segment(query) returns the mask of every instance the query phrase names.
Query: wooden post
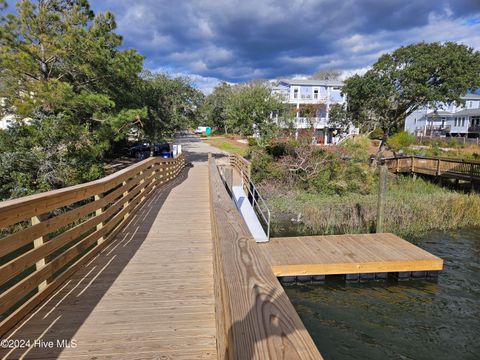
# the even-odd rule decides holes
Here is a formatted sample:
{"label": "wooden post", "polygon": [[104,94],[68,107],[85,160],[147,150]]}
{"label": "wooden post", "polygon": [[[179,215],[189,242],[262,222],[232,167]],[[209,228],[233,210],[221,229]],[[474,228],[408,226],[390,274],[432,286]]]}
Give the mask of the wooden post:
{"label": "wooden post", "polygon": [[[98,209],[97,209],[95,213],[96,216],[100,216],[103,212],[103,207],[102,207]],[[104,224],[104,222],[100,222],[96,227],[97,231],[103,228]],[[97,245],[102,243],[104,241],[104,237],[102,235],[97,241]],[[104,195],[95,195],[94,200],[96,201],[100,200],[103,196]]]}
{"label": "wooden post", "polygon": [[[34,247],[35,249],[41,247],[44,243],[44,238],[43,236],[34,240]],[[41,269],[45,266],[46,262],[45,263],[45,258],[43,258],[38,261],[37,261],[35,265],[37,271]],[[45,289],[47,285],[47,280],[42,281],[38,286],[38,290],[39,292]],[[32,226],[37,224],[41,221],[39,217],[35,216],[31,218],[31,222]]]}
{"label": "wooden post", "polygon": [[229,166],[228,167],[224,167],[224,175],[226,184],[229,190],[230,189],[231,191],[233,184],[233,168]]}
{"label": "wooden post", "polygon": [[384,232],[384,214],[386,197],[387,185],[388,170],[385,165],[381,165],[379,171],[379,189],[377,209],[376,233],[380,233]]}
{"label": "wooden post", "polygon": [[440,159],[437,159],[437,164],[436,175],[439,176],[440,174]]}
{"label": "wooden post", "polygon": [[471,185],[470,192],[474,192],[475,191],[474,180],[474,165],[473,162],[470,166],[470,179]]}
{"label": "wooden post", "polygon": [[[123,194],[123,196],[124,198],[128,196],[129,193],[128,188]],[[123,204],[123,208],[125,208],[129,205],[129,201],[127,201]],[[128,218],[129,214],[129,212],[127,212],[124,217],[124,219]],[[127,183],[127,181],[123,181],[122,185],[125,186]]]}
{"label": "wooden post", "polygon": [[[140,191],[140,194],[143,194],[145,190],[145,186],[144,185]],[[145,179],[141,179],[139,183],[141,185],[143,185],[145,183]],[[146,196],[141,196],[140,202],[144,201],[145,197]],[[140,171],[139,175],[141,176],[145,173],[142,171]]]}

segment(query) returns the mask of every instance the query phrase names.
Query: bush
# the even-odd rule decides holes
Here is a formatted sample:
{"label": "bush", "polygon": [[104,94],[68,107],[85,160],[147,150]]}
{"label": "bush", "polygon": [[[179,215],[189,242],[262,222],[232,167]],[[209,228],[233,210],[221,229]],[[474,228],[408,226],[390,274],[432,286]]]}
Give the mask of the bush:
{"label": "bush", "polygon": [[249,137],[247,141],[248,141],[248,145],[249,147],[253,147],[258,146],[258,143],[256,139],[252,137]]}
{"label": "bush", "polygon": [[352,158],[353,160],[358,161],[367,162],[369,158],[369,153],[368,151],[371,144],[370,140],[365,136],[356,136],[348,139],[341,145],[347,152]]}
{"label": "bush", "polygon": [[369,138],[373,140],[380,140],[382,139],[384,134],[383,130],[379,128],[375,128],[369,135]]}
{"label": "bush", "polygon": [[388,139],[388,144],[391,149],[395,151],[398,151],[402,149],[404,150],[406,149],[414,143],[416,139],[413,135],[405,131],[403,131],[394,135]]}

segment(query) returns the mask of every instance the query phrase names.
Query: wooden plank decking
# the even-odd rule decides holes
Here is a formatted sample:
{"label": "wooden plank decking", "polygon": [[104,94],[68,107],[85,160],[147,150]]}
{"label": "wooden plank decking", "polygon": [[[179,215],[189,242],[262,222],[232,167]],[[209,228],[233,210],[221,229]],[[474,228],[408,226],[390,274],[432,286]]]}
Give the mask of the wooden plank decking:
{"label": "wooden plank decking", "polygon": [[[28,359],[41,358],[97,359],[135,359],[146,358],[169,359],[216,359],[215,302],[213,292],[213,261],[207,166],[198,166],[189,169],[188,177],[184,174],[168,185],[157,190],[133,217],[131,222],[102,253],[77,272],[52,296],[2,339],[30,341],[31,346],[10,350],[0,348],[0,357],[19,359],[23,356]],[[71,347],[58,346],[57,340],[74,340]],[[49,341],[53,341],[53,348],[46,347]]]}
{"label": "wooden plank decking", "polygon": [[428,271],[441,270],[443,266],[443,260],[412,244],[392,234],[387,233],[383,234],[346,235],[273,238],[267,243],[257,244],[261,251],[270,264],[276,276],[329,275],[388,272]]}

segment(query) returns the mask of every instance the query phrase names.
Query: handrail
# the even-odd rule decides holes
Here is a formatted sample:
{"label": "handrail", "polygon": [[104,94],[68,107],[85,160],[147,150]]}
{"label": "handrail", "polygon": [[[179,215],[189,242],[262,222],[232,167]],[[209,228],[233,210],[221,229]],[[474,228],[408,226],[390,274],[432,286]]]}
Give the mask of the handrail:
{"label": "handrail", "polygon": [[247,183],[251,176],[251,162],[241,156],[237,154],[231,154],[229,157],[229,161],[231,166],[236,169],[238,173],[244,175],[242,176],[246,176],[242,179]]}
{"label": "handrail", "polygon": [[157,188],[172,180],[179,174],[185,163],[184,157],[180,156],[174,159],[149,158],[102,179],[79,185],[11,200],[0,202],[0,225],[2,229],[0,243],[0,335],[7,331],[66,280],[80,267],[105,247],[128,222],[131,216]]}
{"label": "handrail", "polygon": [[383,158],[382,161],[391,171],[398,173],[404,172],[411,173],[415,173],[438,176],[444,176],[471,181],[471,182],[480,180],[480,161],[446,158],[423,157],[412,155],[414,156],[391,157]]}
{"label": "handrail", "polygon": [[[266,202],[260,194],[251,177],[251,162],[241,156],[237,154],[230,154],[229,159],[230,165],[237,170],[237,171],[241,176],[242,186],[245,191],[250,202],[253,207],[262,217],[267,228],[266,231],[267,239],[271,238],[270,237],[270,233],[271,213]],[[263,208],[259,205],[258,199],[260,199]]]}
{"label": "handrail", "polygon": [[[266,230],[267,242],[270,238],[271,213],[266,202],[258,190],[256,186],[250,176],[246,177],[243,173],[241,173],[242,183],[242,187],[247,193],[247,197],[255,211],[261,215],[267,228]],[[245,183],[245,178],[247,178],[247,183]]]}
{"label": "handrail", "polygon": [[273,273],[259,246],[251,236],[245,223],[232,202],[222,181],[214,159],[209,157],[209,174],[212,233],[214,252],[214,272],[217,339],[217,349],[218,359],[321,359],[319,352],[282,287]]}

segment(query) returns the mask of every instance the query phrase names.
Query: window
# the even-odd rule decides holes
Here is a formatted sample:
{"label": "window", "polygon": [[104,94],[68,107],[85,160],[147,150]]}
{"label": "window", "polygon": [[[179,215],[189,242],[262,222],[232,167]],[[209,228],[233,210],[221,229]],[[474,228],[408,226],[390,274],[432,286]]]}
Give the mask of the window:
{"label": "window", "polygon": [[454,120],[454,125],[455,127],[458,126],[457,117],[455,117]]}
{"label": "window", "polygon": [[314,99],[318,99],[319,90],[318,89],[314,89]]}
{"label": "window", "polygon": [[294,99],[297,99],[298,97],[298,88],[294,88]]}
{"label": "window", "polygon": [[465,117],[462,117],[462,127],[465,126]]}

